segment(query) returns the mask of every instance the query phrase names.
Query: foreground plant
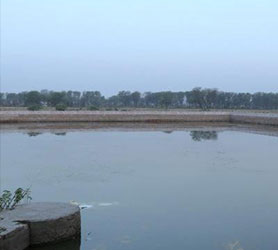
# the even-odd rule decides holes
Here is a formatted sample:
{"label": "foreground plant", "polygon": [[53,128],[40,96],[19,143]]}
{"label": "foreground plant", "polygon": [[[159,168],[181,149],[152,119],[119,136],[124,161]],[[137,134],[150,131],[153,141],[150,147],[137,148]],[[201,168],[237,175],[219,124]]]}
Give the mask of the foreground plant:
{"label": "foreground plant", "polygon": [[32,201],[32,197],[30,196],[31,192],[29,188],[27,189],[17,188],[14,193],[13,195],[12,192],[8,190],[4,190],[2,195],[0,198],[0,212],[4,210],[11,210],[15,208],[23,199],[26,199],[28,203],[31,199]]}
{"label": "foreground plant", "polygon": [[0,233],[7,231],[6,230],[6,228],[0,227]]}

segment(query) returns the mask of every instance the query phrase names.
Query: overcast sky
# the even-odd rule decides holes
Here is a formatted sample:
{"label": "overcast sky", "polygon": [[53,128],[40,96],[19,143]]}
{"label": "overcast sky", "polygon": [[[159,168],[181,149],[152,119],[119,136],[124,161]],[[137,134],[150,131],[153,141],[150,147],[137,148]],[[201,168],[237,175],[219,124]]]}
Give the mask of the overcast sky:
{"label": "overcast sky", "polygon": [[217,88],[221,90],[246,92],[269,91],[278,92],[278,0],[116,0],[2,0],[1,15],[1,92],[21,91],[35,89],[70,90],[98,90],[107,95],[112,95],[121,90],[157,91],[162,90],[182,91],[191,89],[196,86]]}

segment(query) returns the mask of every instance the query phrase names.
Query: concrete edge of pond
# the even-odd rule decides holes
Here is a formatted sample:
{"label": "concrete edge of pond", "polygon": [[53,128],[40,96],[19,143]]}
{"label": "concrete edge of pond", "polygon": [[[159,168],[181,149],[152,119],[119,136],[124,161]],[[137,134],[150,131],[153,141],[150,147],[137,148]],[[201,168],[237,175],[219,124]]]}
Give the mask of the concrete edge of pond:
{"label": "concrete edge of pond", "polygon": [[76,240],[80,239],[81,229],[81,222],[80,209],[78,206],[67,203],[45,202],[40,203],[33,203],[19,206],[13,210],[7,210],[0,213],[0,228],[5,229],[0,231],[0,250],[23,250],[30,246],[50,244],[56,243],[67,240],[76,239]]}
{"label": "concrete edge of pond", "polygon": [[205,112],[195,111],[188,112],[190,111],[125,111],[127,112],[119,111],[0,111],[0,123],[36,123],[59,122],[154,122],[158,123],[173,122],[226,122],[242,124],[242,123],[278,126],[278,114],[276,113],[238,112],[221,112],[211,111]]}

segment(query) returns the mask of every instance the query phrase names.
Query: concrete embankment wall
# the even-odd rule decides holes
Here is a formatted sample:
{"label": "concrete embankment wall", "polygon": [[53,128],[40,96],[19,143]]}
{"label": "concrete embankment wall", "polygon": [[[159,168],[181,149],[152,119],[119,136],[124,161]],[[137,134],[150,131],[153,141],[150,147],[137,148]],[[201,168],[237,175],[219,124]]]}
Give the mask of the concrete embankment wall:
{"label": "concrete embankment wall", "polygon": [[237,123],[242,124],[244,123],[249,124],[268,125],[274,126],[278,126],[278,115],[268,114],[251,114],[245,113],[239,114],[235,113],[231,113],[230,118],[230,122],[233,123]]}
{"label": "concrete embankment wall", "polygon": [[172,122],[220,122],[240,124],[244,123],[266,125],[278,126],[278,114],[258,113],[247,112],[243,113],[237,112],[201,112],[171,111],[115,111],[63,111],[65,112],[57,111],[0,111],[0,123],[47,123],[64,122],[146,122],[144,123],[151,122],[163,123]]}
{"label": "concrete embankment wall", "polygon": [[97,111],[93,112],[87,111],[64,111],[66,112],[48,111],[30,112],[26,111],[14,112],[10,112],[0,111],[0,123],[14,123],[37,122],[228,122],[230,118],[229,113],[223,112],[174,112],[170,111],[160,112],[152,111],[154,112],[123,112]]}

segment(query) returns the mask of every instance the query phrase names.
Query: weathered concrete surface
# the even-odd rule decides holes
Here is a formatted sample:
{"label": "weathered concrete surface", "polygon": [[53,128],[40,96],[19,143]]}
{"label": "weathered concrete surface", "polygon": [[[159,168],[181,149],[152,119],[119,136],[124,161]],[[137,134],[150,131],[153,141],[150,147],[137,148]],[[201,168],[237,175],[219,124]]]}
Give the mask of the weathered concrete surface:
{"label": "weathered concrete surface", "polygon": [[80,210],[78,206],[66,203],[34,203],[26,205],[22,205],[13,210],[1,212],[0,216],[2,219],[0,222],[0,227],[7,229],[0,234],[0,250],[19,250],[24,249],[29,245],[40,245],[58,242],[71,239],[76,239],[80,238],[81,227]]}

